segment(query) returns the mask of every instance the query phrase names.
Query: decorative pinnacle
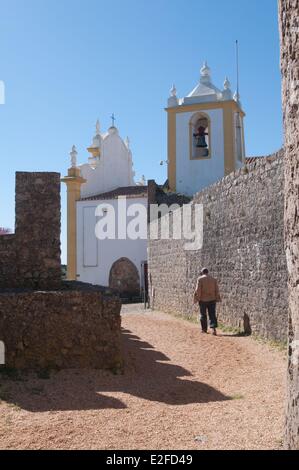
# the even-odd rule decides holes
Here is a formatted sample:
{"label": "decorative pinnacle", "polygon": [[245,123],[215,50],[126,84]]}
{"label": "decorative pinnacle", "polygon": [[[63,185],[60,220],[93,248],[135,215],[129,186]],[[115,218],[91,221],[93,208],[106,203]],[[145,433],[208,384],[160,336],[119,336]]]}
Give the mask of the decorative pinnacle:
{"label": "decorative pinnacle", "polygon": [[76,168],[77,166],[77,157],[78,153],[75,146],[74,144],[72,147],[71,153],[70,151],[71,161],[72,168]]}
{"label": "decorative pinnacle", "polygon": [[176,97],[177,95],[177,90],[175,85],[174,83],[170,91],[172,97]]}
{"label": "decorative pinnacle", "polygon": [[231,88],[231,84],[228,78],[229,77],[226,77],[223,85],[225,90],[229,90]]}
{"label": "decorative pinnacle", "polygon": [[240,93],[239,95],[238,91],[236,91],[233,97],[234,100],[238,103],[240,103]]}
{"label": "decorative pinnacle", "polygon": [[96,135],[100,135],[100,124],[99,120],[97,120],[96,125]]}
{"label": "decorative pinnacle", "polygon": [[129,137],[126,137],[125,143],[127,148],[128,148],[129,151],[130,148],[130,141]]}
{"label": "decorative pinnacle", "polygon": [[205,61],[200,71],[201,72],[201,76],[204,77],[209,77],[210,75],[210,71],[211,71],[208,65],[207,61]]}

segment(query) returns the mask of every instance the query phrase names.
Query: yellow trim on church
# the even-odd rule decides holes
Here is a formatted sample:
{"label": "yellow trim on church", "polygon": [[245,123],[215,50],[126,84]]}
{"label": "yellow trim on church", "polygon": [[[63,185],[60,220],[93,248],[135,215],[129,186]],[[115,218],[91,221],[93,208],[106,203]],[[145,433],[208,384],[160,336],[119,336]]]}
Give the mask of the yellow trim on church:
{"label": "yellow trim on church", "polygon": [[100,155],[100,148],[96,147],[90,147],[86,149],[88,150],[87,151],[92,154],[93,157],[99,157]]}
{"label": "yellow trim on church", "polygon": [[176,191],[176,114],[171,112],[168,116],[168,181],[169,187],[171,191]]}
{"label": "yellow trim on church", "polygon": [[77,168],[70,168],[68,171],[68,175],[60,180],[66,184],[67,188],[67,280],[77,280],[77,219],[76,202],[81,198],[81,185],[87,181],[80,176],[80,170]]}

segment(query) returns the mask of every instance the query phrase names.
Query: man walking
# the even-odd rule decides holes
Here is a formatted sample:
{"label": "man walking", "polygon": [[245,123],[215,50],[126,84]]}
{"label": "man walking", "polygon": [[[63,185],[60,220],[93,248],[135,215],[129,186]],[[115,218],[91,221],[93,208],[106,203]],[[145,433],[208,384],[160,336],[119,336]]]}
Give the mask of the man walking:
{"label": "man walking", "polygon": [[208,328],[207,313],[208,310],[210,325],[210,327],[213,331],[213,335],[216,336],[217,334],[217,330],[218,325],[216,313],[216,303],[221,301],[217,280],[210,276],[207,268],[205,268],[201,271],[201,275],[198,279],[194,296],[194,303],[199,303],[200,309],[200,320],[203,333],[207,333]]}

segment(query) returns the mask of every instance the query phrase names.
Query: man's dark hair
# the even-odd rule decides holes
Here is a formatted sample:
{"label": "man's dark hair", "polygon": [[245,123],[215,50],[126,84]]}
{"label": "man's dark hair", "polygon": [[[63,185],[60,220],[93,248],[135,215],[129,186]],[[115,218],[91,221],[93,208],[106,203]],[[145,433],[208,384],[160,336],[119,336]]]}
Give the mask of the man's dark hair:
{"label": "man's dark hair", "polygon": [[209,274],[209,270],[206,268],[205,267],[202,271],[202,274],[205,275]]}

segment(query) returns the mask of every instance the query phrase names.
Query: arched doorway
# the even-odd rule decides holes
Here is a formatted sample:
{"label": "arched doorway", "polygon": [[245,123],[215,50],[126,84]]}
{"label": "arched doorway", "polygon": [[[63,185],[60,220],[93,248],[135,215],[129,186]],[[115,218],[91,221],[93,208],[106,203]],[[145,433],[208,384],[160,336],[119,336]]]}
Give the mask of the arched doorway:
{"label": "arched doorway", "polygon": [[116,290],[122,297],[127,298],[132,298],[140,296],[140,280],[138,271],[135,265],[127,258],[121,258],[112,265],[110,272],[109,279],[109,287]]}

